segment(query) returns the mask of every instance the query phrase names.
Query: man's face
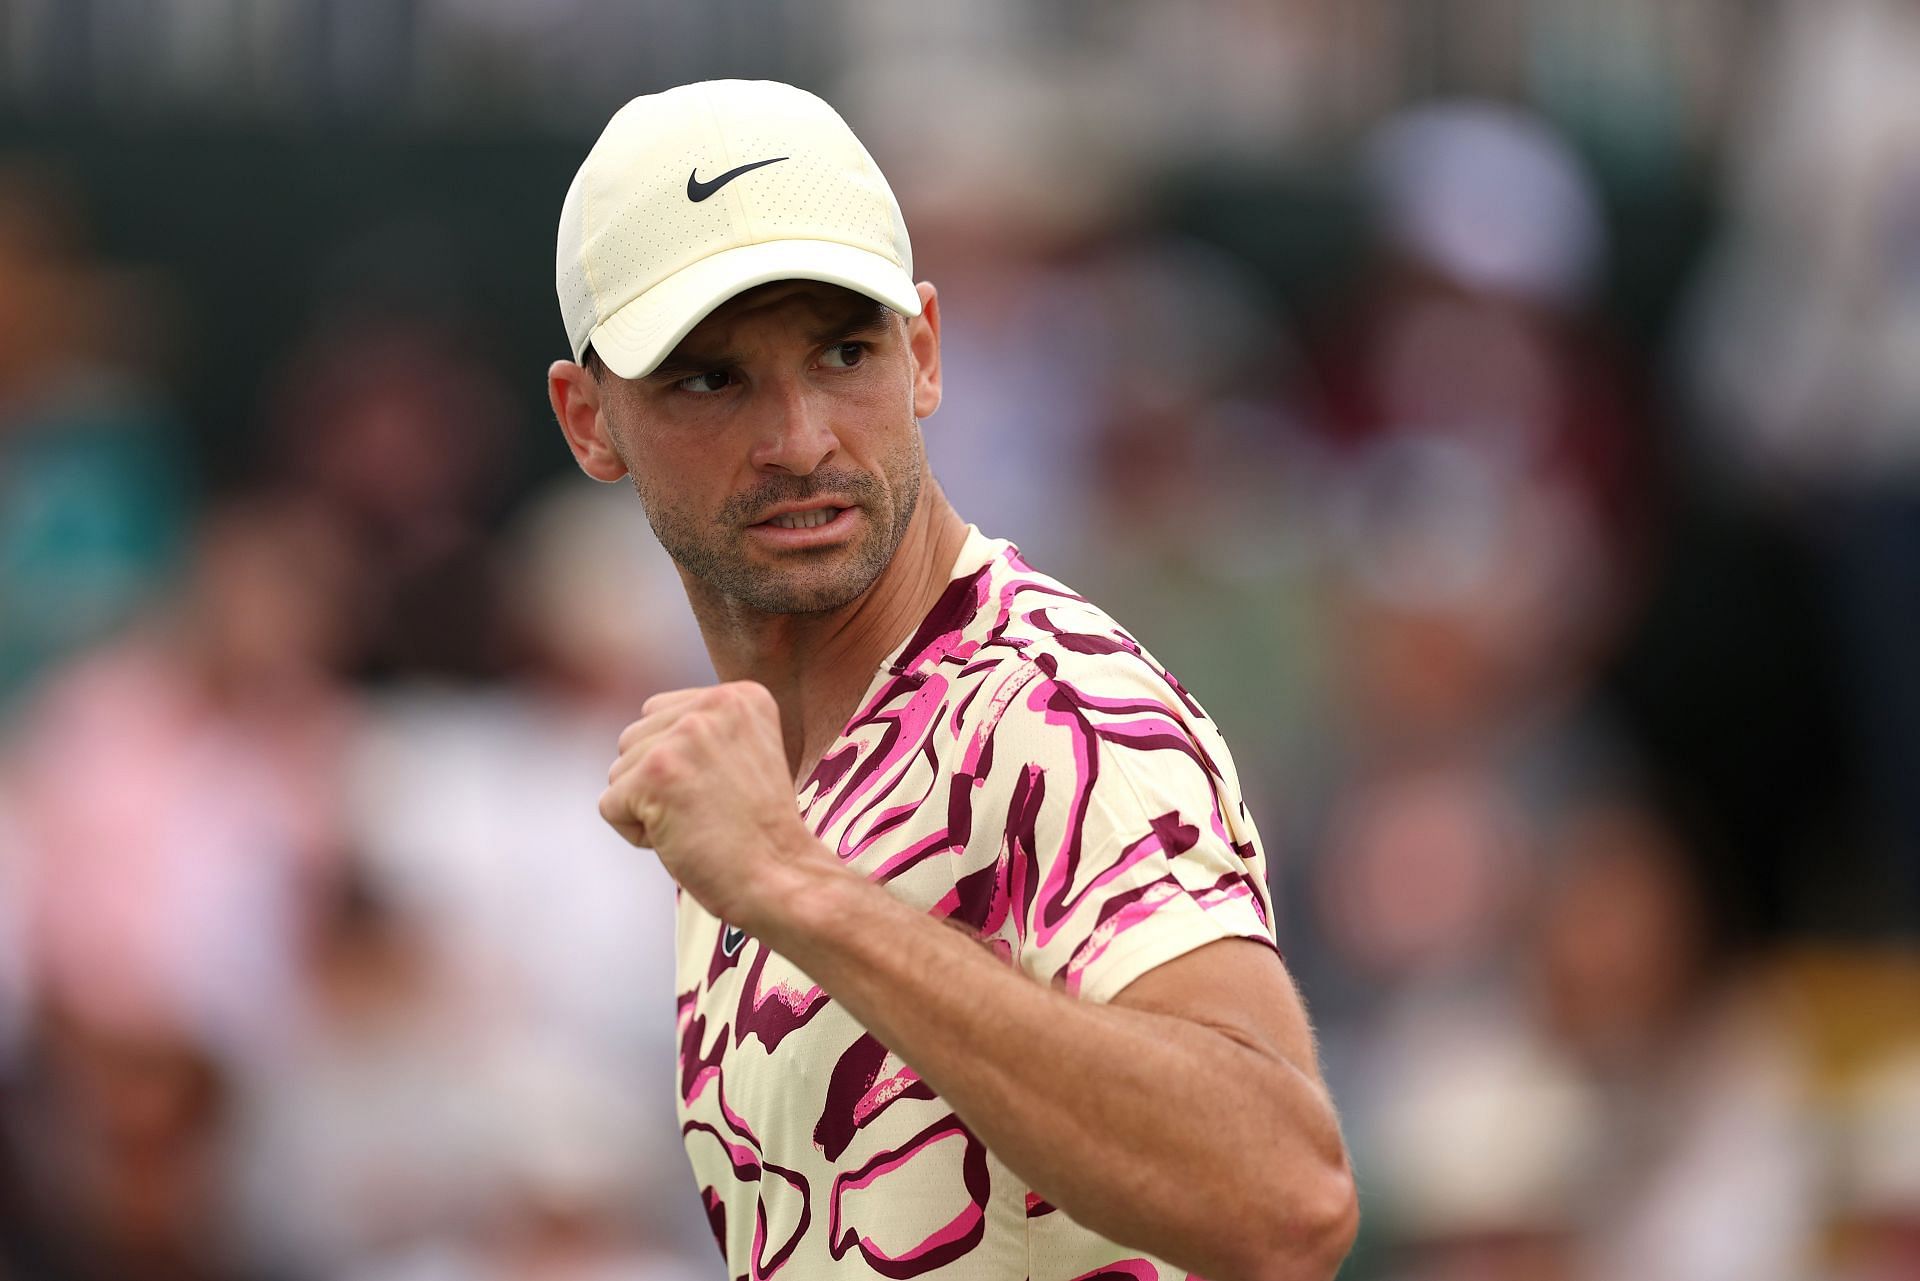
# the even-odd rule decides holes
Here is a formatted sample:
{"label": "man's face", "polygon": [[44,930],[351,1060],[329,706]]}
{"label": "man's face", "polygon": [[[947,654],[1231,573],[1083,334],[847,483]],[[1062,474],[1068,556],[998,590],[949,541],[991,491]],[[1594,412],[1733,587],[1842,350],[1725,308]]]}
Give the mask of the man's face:
{"label": "man's face", "polygon": [[878,579],[904,538],[917,503],[926,460],[914,406],[914,363],[902,318],[862,295],[832,285],[793,281],[760,287],[732,299],[698,325],[653,374],[633,381],[602,374],[602,410],[613,447],[631,475],[655,534],[685,575],[721,597],[767,614],[830,611],[857,599]]}

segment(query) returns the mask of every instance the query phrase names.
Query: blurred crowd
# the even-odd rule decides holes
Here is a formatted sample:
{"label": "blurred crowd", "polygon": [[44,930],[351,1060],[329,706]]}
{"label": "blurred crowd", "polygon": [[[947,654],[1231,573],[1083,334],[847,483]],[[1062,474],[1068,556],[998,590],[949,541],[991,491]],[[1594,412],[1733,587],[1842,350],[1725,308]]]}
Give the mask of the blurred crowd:
{"label": "blurred crowd", "polygon": [[[1724,131],[1666,141],[1712,211],[1650,317],[1627,314],[1648,240],[1622,230],[1654,176],[1631,125],[1695,119],[1626,66],[1531,94],[1349,97],[1366,126],[1320,138],[1308,182],[1279,183],[1255,162],[1281,42],[1259,6],[1205,5],[1204,34],[1242,37],[1194,98],[1186,133],[1099,147],[1019,75],[924,128],[899,106],[909,77],[938,92],[1009,16],[982,4],[918,65],[890,56],[904,37],[876,12],[842,102],[892,175],[945,315],[946,404],[925,426],[936,473],[963,515],[1101,603],[1174,670],[1221,722],[1272,859],[1283,949],[1312,1006],[1363,1192],[1363,1236],[1344,1276],[1383,1281],[1875,1281],[1920,1277],[1920,459],[1920,10],[1899,0],[1768,5]],[[486,287],[397,301],[376,255],[311,267],[316,304],[259,369],[218,350],[182,379],[183,270],[119,255],[57,152],[0,151],[0,1281],[667,1281],[720,1275],[673,1121],[672,884],[600,823],[594,806],[617,733],[651,692],[711,679],[678,584],[631,493],[569,474],[537,394],[548,347],[497,358]],[[1132,5],[1126,38],[1190,73],[1199,42]],[[1123,63],[1088,57],[1084,101],[1142,104]],[[1666,74],[1696,90],[1723,62],[1677,45]],[[1541,4],[1555,39],[1597,38],[1572,5]],[[203,403],[244,405],[237,430],[195,422]],[[543,271],[551,245],[543,225],[519,249]],[[1172,140],[1227,124],[1184,161]],[[508,29],[513,6],[457,5]]]}

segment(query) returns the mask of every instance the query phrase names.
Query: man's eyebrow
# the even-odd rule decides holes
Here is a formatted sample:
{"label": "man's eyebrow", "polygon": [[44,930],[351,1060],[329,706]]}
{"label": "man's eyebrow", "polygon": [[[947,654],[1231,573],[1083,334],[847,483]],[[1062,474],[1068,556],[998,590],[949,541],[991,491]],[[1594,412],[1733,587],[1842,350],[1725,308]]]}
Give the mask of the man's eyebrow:
{"label": "man's eyebrow", "polygon": [[731,368],[739,363],[740,357],[735,353],[704,352],[675,347],[647,377],[648,381],[674,381],[702,373]]}
{"label": "man's eyebrow", "polygon": [[890,309],[876,300],[864,299],[861,305],[843,315],[814,334],[814,342],[821,344],[867,334],[886,328]]}
{"label": "man's eyebrow", "polygon": [[[869,334],[887,328],[890,308],[876,300],[864,299],[861,304],[842,314],[811,335],[811,339],[817,346]],[[734,367],[742,358],[735,352],[701,351],[681,346],[670,352],[646,379],[672,382],[693,375]]]}

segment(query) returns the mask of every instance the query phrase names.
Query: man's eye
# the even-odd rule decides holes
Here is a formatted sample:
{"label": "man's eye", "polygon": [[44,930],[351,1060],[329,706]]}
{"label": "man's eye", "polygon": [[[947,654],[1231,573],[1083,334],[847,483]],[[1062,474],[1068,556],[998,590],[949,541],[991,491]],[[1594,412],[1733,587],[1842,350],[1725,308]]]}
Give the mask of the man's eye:
{"label": "man's eye", "polygon": [[859,364],[866,352],[866,344],[858,342],[848,342],[835,345],[827,349],[823,356],[822,363],[830,367],[848,368]]}
{"label": "man's eye", "polygon": [[678,380],[675,384],[676,389],[699,393],[712,393],[722,390],[731,384],[731,375],[724,371],[707,371]]}

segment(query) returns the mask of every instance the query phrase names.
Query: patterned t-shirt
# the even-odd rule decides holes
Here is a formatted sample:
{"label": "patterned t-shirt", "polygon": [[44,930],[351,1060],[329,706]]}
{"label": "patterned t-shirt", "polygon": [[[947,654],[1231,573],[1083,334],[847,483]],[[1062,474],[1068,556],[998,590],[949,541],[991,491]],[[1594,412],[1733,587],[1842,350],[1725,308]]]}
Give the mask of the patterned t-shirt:
{"label": "patterned t-shirt", "polygon": [[[1150,969],[1222,937],[1274,941],[1263,858],[1223,741],[1194,699],[1106,615],[1059,583],[1030,569],[1013,546],[970,529],[947,589],[912,637],[882,666],[850,721],[798,792],[806,824],[850,866],[926,913],[963,925],[1011,964],[1082,999],[1105,1002]],[[930,1088],[799,969],[681,895],[678,920],[679,1111],[685,1142],[711,1224],[733,1278],[895,1278],[1182,1281],[1184,1272],[1098,1237],[1034,1194],[978,1140]]]}

